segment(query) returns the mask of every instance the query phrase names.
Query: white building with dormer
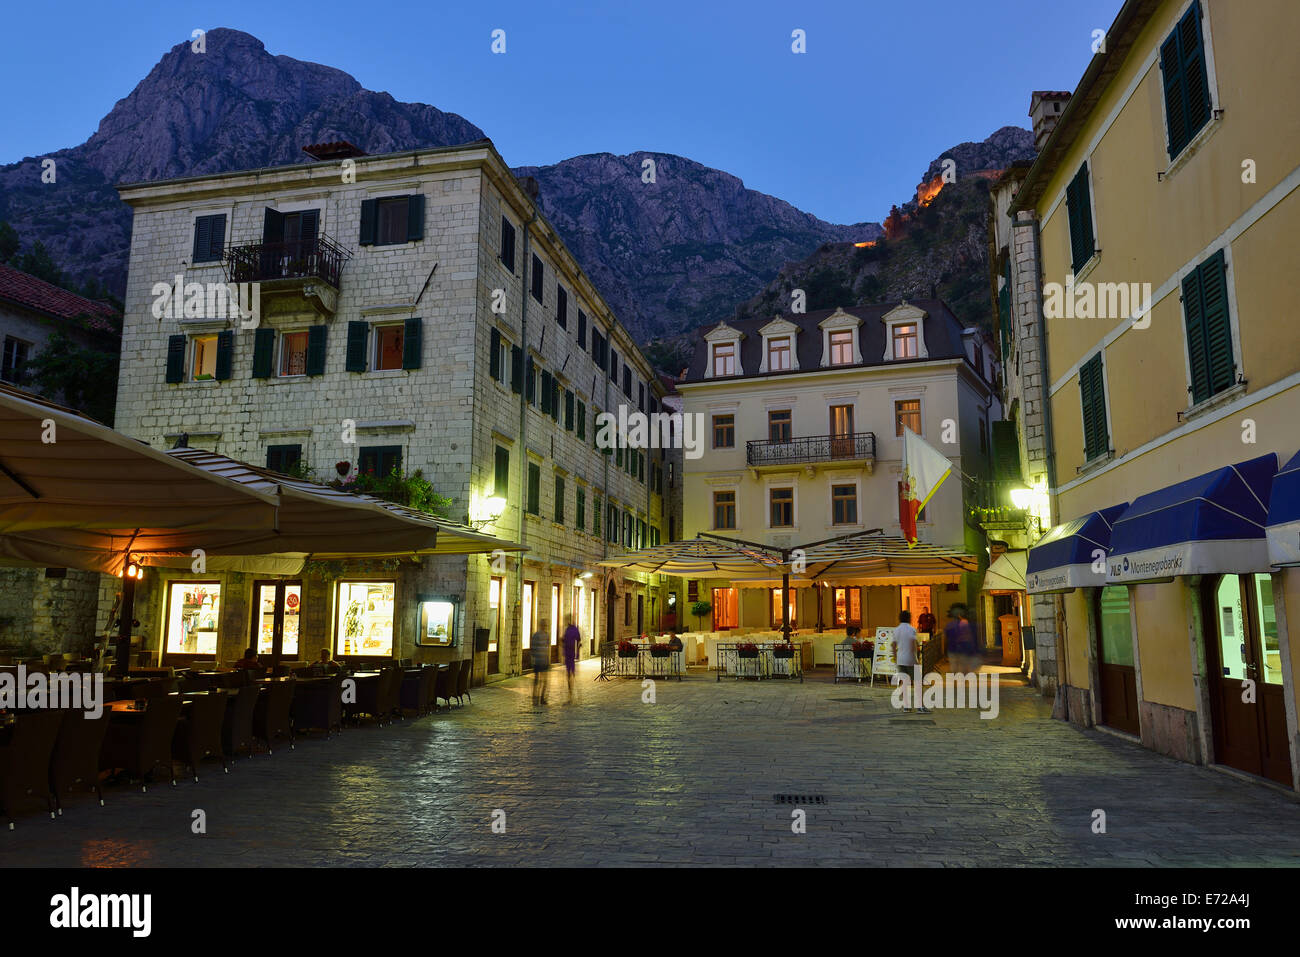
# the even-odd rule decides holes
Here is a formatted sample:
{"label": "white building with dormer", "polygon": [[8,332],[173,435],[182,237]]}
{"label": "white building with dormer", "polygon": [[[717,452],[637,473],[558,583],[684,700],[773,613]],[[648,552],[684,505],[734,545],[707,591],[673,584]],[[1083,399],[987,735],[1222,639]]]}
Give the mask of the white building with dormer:
{"label": "white building with dormer", "polygon": [[[702,457],[684,461],[684,538],[707,533],[784,548],[874,529],[899,536],[898,494],[904,425],[951,458],[956,469],[923,511],[918,528],[921,541],[960,548],[981,558],[981,571],[903,580],[895,576],[813,583],[795,580],[793,621],[798,631],[835,630],[857,622],[867,631],[896,623],[898,610],[909,607],[916,619],[927,608],[941,620],[949,605],[964,601],[974,610],[987,557],[984,535],[967,505],[991,466],[991,423],[1002,417],[997,397],[998,359],[988,336],[963,326],[941,300],[922,300],[728,321],[698,331],[691,366],[678,385],[686,414],[700,416],[704,437]],[[712,631],[766,629],[780,621],[780,583],[699,580],[690,591],[712,604]]]}

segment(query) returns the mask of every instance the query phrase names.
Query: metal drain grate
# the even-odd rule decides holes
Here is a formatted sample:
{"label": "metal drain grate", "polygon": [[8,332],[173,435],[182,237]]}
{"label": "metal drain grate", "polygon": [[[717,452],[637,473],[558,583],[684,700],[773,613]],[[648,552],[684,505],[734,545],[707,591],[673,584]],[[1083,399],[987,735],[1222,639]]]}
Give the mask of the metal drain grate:
{"label": "metal drain grate", "polygon": [[774,803],[778,804],[793,805],[824,805],[828,803],[825,794],[786,794],[773,794]]}

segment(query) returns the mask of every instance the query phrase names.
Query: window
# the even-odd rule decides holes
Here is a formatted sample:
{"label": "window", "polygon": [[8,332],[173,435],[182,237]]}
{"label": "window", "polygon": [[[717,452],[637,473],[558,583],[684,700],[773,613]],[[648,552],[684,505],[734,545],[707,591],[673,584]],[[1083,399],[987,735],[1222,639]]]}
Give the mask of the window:
{"label": "window", "polygon": [[359,449],[358,471],[363,474],[373,475],[379,477],[387,477],[395,471],[401,473],[402,463],[402,446],[378,446],[376,447],[363,447]]}
{"label": "window", "polygon": [[625,593],[624,598],[624,626],[631,624],[631,593]]}
{"label": "window", "polygon": [[898,359],[909,359],[918,357],[917,326],[912,323],[892,325],[893,358]]}
{"label": "window", "polygon": [[375,326],[374,362],[372,368],[379,370],[403,369],[404,333],[404,326],[400,324]]}
{"label": "window", "polygon": [[630,549],[634,547],[634,540],[635,530],[634,517],[630,511],[626,511],[624,515],[624,543],[626,547]]}
{"label": "window", "polygon": [[577,344],[580,349],[586,349],[587,315],[579,308],[578,313]]}
{"label": "window", "polygon": [[580,487],[575,490],[575,525],[578,530],[585,530],[585,498],[586,494],[584,489]]}
{"label": "window", "polygon": [[736,343],[715,343],[712,347],[712,375],[716,377],[729,376],[736,374]]}
{"label": "window", "polygon": [[193,346],[191,368],[191,380],[206,380],[215,378],[217,362],[218,342],[218,335],[197,336],[193,338]]}
{"label": "window", "polygon": [[981,416],[979,420],[979,435],[980,453],[987,457],[989,452],[988,433],[988,424],[985,418]]}
{"label": "window", "polygon": [[[510,343],[503,337],[498,329],[492,328],[490,332],[489,357],[489,376],[504,386],[506,383],[506,369],[512,366],[514,350]],[[520,390],[514,388],[516,394]]]}
{"label": "window", "polygon": [[567,329],[567,320],[568,300],[567,293],[565,289],[557,285],[556,292],[556,314],[555,318],[558,325],[562,328]]}
{"label": "window", "polygon": [[1163,80],[1168,156],[1173,160],[1209,121],[1211,116],[1211,103],[1199,0],[1192,5],[1160,48],[1160,61]]}
{"label": "window", "polygon": [[632,392],[632,379],[630,367],[625,362],[623,369],[623,377],[622,390],[630,400]]}
{"label": "window", "polygon": [[449,646],[455,644],[456,602],[452,600],[438,599],[419,602],[418,629],[416,633],[416,644],[422,646]]}
{"label": "window", "polygon": [[537,402],[536,391],[536,365],[534,359],[530,356],[527,360],[526,365],[525,388],[525,399],[529,405],[536,406]]}
{"label": "window", "polygon": [[770,516],[770,527],[792,527],[794,523],[793,509],[794,505],[794,488],[777,488],[769,490]]}
{"label": "window", "polygon": [[[772,588],[770,592],[770,623],[772,627],[780,627],[783,623],[781,600],[782,588]],[[795,590],[791,588],[788,604],[788,622],[793,627],[796,623],[796,595]]]}
{"label": "window", "polygon": [[857,485],[833,485],[831,498],[832,504],[832,523],[836,525],[846,525],[857,524]]}
{"label": "window", "polygon": [[642,383],[638,383],[637,387],[638,393],[638,409],[642,412],[646,412],[646,398],[645,385]]}
{"label": "window", "polygon": [[829,332],[830,365],[847,365],[853,363],[853,330],[837,330]]}
{"label": "window", "polygon": [[564,414],[565,419],[564,423],[566,431],[574,431],[575,403],[575,396],[572,390],[565,389]]}
{"label": "window", "polygon": [[607,359],[607,343],[603,335],[593,326],[591,333],[591,350],[592,358],[598,368],[604,370]]}
{"label": "window", "polygon": [[552,401],[554,389],[553,378],[549,372],[544,370],[541,376],[541,412],[545,415],[551,414],[552,410]]}
{"label": "window", "polygon": [[341,656],[391,657],[393,650],[393,630],[396,582],[391,581],[342,581],[338,583],[335,654]]}
{"label": "window", "polygon": [[610,381],[617,384],[618,380],[618,374],[619,356],[618,352],[611,347],[609,351],[610,353],[609,376]]}
{"label": "window", "polygon": [[223,255],[226,218],[226,214],[198,216],[195,223],[192,264],[220,261]]}
{"label": "window", "polygon": [[308,340],[308,331],[285,332],[281,337],[281,357],[279,373],[280,377],[289,376],[298,376],[306,374],[306,367]]}
{"label": "window", "polygon": [[281,473],[288,473],[301,463],[301,444],[268,445],[266,460],[266,467],[273,471]]}
{"label": "window", "polygon": [[1079,376],[1085,461],[1089,461],[1110,451],[1104,392],[1102,358],[1100,351],[1081,367]]}
{"label": "window", "polygon": [[592,529],[592,534],[598,536],[601,534],[601,520],[603,505],[603,499],[598,494],[594,499],[594,504],[592,516],[593,520]]}
{"label": "window", "polygon": [[714,492],[714,528],[736,528],[736,492]]}
{"label": "window", "polygon": [[526,510],[530,515],[540,515],[540,467],[536,464],[529,462],[528,467],[528,481]]}
{"label": "window", "polygon": [[535,253],[532,258],[531,283],[531,293],[534,299],[539,303],[543,303],[544,289],[544,267],[542,261]]}
{"label": "window", "polygon": [[31,343],[11,336],[6,336],[4,341],[3,360],[0,366],[0,380],[16,384],[21,382],[25,366],[30,356]]}
{"label": "window", "polygon": [[773,442],[789,442],[792,437],[792,410],[776,410],[768,412],[769,426],[769,440]]}
{"label": "window", "polygon": [[165,649],[167,654],[215,656],[219,631],[221,586],[219,581],[186,581],[170,581],[167,592],[167,631]]}
{"label": "window", "polygon": [[516,232],[515,228],[507,218],[503,216],[501,222],[500,260],[513,274],[515,266],[515,252]]}
{"label": "window", "polygon": [[729,414],[725,415],[714,415],[712,420],[713,424],[713,445],[714,449],[723,448],[733,448],[735,439],[734,415]]}
{"label": "window", "polygon": [[854,437],[854,407],[850,405],[835,405],[829,407],[829,424],[831,437],[830,450],[832,458],[852,458],[857,454],[856,441]]}
{"label": "window", "polygon": [[1067,188],[1066,199],[1073,271],[1077,274],[1095,254],[1095,244],[1088,170],[1088,164],[1084,163]]}
{"label": "window", "polygon": [[734,587],[712,588],[712,597],[713,631],[719,631],[738,627],[738,589]]}
{"label": "window", "polygon": [[585,404],[580,400],[576,400],[576,406],[575,421],[577,438],[582,441],[585,441],[586,435],[586,409]]}
{"label": "window", "polygon": [[249,644],[255,646],[259,655],[283,656],[285,660],[295,660],[298,656],[299,646],[302,581],[264,580],[253,583],[252,625]]}
{"label": "window", "polygon": [[781,337],[768,340],[768,357],[767,372],[786,371],[791,368],[791,341],[789,337]]}
{"label": "window", "polygon": [[904,428],[908,428],[918,436],[922,434],[921,427],[920,399],[895,400],[896,436],[902,436]]}
{"label": "window", "polygon": [[510,464],[510,453],[508,449],[497,445],[495,451],[493,495],[504,498],[508,495]]}
{"label": "window", "polygon": [[[369,199],[362,201],[359,245],[382,245],[401,244],[423,238],[424,212],[424,197],[420,194]],[[286,218],[285,240],[290,240],[288,222],[289,214]],[[313,223],[311,234],[314,239],[316,229]]]}
{"label": "window", "polygon": [[1236,376],[1227,293],[1225,254],[1220,250],[1185,277],[1182,284],[1182,297],[1186,328],[1192,404],[1200,403],[1235,384]]}
{"label": "window", "polygon": [[839,587],[833,588],[833,626],[861,625],[861,588],[857,586],[851,587]]}
{"label": "window", "polygon": [[565,482],[563,476],[555,475],[554,521],[560,524],[564,524],[565,486]]}

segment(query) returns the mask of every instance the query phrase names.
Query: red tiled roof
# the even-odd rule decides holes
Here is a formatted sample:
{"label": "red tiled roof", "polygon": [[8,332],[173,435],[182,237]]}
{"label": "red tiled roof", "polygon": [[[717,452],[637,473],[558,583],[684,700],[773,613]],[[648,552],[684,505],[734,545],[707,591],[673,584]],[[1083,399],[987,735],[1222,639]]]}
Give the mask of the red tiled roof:
{"label": "red tiled roof", "polygon": [[0,301],[6,301],[57,317],[71,320],[84,315],[89,328],[106,332],[117,331],[111,321],[118,313],[107,303],[88,299],[6,265],[0,264]]}

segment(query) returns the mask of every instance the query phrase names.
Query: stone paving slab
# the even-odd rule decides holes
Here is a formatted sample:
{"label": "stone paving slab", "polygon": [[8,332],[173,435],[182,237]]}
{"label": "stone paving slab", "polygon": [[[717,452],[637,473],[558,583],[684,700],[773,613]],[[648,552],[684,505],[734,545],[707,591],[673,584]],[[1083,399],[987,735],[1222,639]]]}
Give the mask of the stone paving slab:
{"label": "stone paving slab", "polygon": [[[644,703],[638,681],[596,682],[590,664],[580,671],[576,701],[570,704],[558,675],[545,709],[530,704],[531,679],[512,679],[473,691],[473,703],[431,716],[299,741],[297,749],[238,761],[227,776],[210,763],[197,783],[183,779],[177,787],[109,788],[106,807],[75,797],[57,822],[39,814],[21,817],[14,832],[0,831],[0,866],[698,865],[1051,866],[1165,867],[1300,864],[1300,803],[1269,788],[1175,761],[1100,732],[1085,732],[1050,718],[1050,706],[1030,688],[1003,687],[999,718],[985,721],[972,710],[903,717],[890,706],[890,690],[811,677],[804,682],[723,680],[700,674],[655,685],[655,704]],[[805,806],[806,834],[792,833],[792,806],[773,803],[778,793],[823,794],[826,804]],[[207,834],[191,833],[193,810],[206,812]],[[1107,833],[1091,832],[1095,809],[1106,811]],[[492,832],[495,809],[505,811],[505,833]]]}

